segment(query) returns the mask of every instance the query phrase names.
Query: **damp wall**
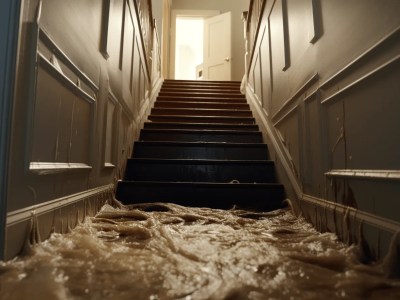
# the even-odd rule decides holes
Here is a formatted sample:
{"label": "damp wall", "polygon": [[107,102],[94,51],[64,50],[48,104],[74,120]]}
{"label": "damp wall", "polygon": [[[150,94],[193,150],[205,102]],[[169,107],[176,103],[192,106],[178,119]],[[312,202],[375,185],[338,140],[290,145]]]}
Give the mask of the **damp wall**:
{"label": "damp wall", "polygon": [[113,198],[114,184],[122,176],[126,159],[131,153],[133,144],[161,85],[158,38],[151,14],[151,0],[117,0],[113,1],[83,0],[79,1],[47,0],[26,0],[21,2],[15,83],[12,103],[11,136],[9,147],[8,188],[5,201],[7,212],[5,235],[5,243],[2,248],[2,258],[8,259],[19,253],[28,237],[34,241],[46,238],[52,232],[66,232],[87,215],[95,213],[104,202]]}
{"label": "damp wall", "polygon": [[19,24],[19,1],[5,0],[0,2],[0,40],[2,41],[0,44],[0,249],[3,249],[5,238],[6,210],[7,188],[7,178],[9,151],[9,144],[11,128],[11,122],[12,100],[14,76],[16,60],[16,56],[17,40]]}
{"label": "damp wall", "polygon": [[303,213],[319,230],[336,232],[345,242],[362,244],[365,255],[377,259],[387,253],[390,242],[395,232],[400,231],[400,137],[399,129],[400,96],[400,2],[395,0],[376,1],[340,0],[261,0],[252,2],[253,7],[249,12],[247,24],[248,52],[247,95],[267,140],[271,146],[272,158],[276,160],[279,167],[279,174],[298,213]]}

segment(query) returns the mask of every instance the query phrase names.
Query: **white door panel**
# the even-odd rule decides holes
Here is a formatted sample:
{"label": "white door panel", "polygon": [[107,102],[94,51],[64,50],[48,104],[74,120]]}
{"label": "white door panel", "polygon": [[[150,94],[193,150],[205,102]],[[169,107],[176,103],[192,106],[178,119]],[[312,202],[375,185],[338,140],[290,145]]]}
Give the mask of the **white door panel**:
{"label": "white door panel", "polygon": [[231,80],[231,13],[229,12],[205,20],[204,27],[204,51],[203,74],[203,78],[206,80]]}

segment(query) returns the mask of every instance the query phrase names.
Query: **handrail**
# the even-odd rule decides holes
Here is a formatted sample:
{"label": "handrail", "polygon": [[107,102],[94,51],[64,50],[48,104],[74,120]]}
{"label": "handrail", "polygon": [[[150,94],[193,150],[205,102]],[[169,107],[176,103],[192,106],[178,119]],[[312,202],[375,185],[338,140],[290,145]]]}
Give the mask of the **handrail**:
{"label": "handrail", "polygon": [[153,38],[152,59],[152,79],[153,83],[159,79],[161,75],[161,47],[158,28],[154,19],[153,21]]}
{"label": "handrail", "polygon": [[149,71],[152,69],[151,65],[152,57],[151,53],[153,48],[153,41],[154,27],[151,0],[135,0],[136,5],[138,12],[138,19],[141,29],[143,40],[144,50]]}
{"label": "handrail", "polygon": [[251,58],[254,48],[254,43],[255,43],[261,15],[263,6],[267,0],[250,0],[249,12],[248,13],[246,23],[246,32],[248,44],[248,52]]}

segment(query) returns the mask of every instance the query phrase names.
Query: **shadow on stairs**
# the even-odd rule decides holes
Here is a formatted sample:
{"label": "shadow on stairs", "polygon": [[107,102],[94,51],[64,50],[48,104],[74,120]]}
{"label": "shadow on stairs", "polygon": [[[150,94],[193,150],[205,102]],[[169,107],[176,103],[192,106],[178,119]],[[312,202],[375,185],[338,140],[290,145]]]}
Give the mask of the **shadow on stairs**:
{"label": "shadow on stairs", "polygon": [[125,204],[156,202],[169,202],[187,206],[206,207],[228,209],[235,205],[241,208],[268,211],[283,207],[283,202],[285,195],[283,186],[276,182],[274,162],[268,159],[268,147],[263,142],[262,137],[245,97],[240,92],[240,82],[192,81],[165,80],[148,120],[141,131],[139,141],[135,142],[132,157],[128,160],[124,179],[118,182],[116,196],[118,200]]}

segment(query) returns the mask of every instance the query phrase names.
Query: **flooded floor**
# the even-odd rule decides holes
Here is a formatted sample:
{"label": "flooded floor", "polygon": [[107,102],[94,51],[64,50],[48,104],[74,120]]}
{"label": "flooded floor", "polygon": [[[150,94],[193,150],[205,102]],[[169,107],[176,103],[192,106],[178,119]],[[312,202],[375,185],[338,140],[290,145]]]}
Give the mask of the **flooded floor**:
{"label": "flooded floor", "polygon": [[171,204],[133,206],[130,210],[113,208],[106,204],[95,218],[89,218],[67,235],[53,234],[50,239],[33,247],[29,255],[6,263],[0,263],[0,299],[218,299],[400,299],[400,280],[385,279],[378,266],[364,266],[357,260],[357,247],[349,247],[339,242],[334,234],[317,232],[301,218],[297,218],[288,210],[281,210],[268,213],[254,213],[237,210],[228,211],[200,208],[188,208]]}

